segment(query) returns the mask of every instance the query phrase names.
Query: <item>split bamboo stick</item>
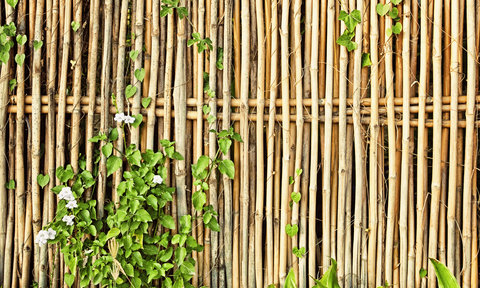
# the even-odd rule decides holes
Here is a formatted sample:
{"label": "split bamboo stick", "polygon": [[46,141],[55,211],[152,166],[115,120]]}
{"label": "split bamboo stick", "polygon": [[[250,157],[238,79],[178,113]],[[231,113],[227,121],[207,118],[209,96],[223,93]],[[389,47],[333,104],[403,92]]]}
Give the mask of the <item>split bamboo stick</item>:
{"label": "split bamboo stick", "polygon": [[[13,251],[14,226],[15,194],[14,189],[8,189],[8,207],[6,231],[6,239],[4,265],[3,285],[6,287],[11,287],[12,277],[12,262],[14,256]],[[9,134],[8,157],[8,161],[9,165],[8,170],[8,176],[9,180],[15,180],[15,156],[16,134],[15,127],[16,125],[14,115],[10,113],[9,118]]]}
{"label": "split bamboo stick", "polygon": [[[139,71],[145,68],[142,68],[142,64],[144,56],[143,46],[144,30],[144,18],[145,0],[136,0],[135,13],[135,19],[132,25],[132,31],[134,28],[135,36],[135,49],[138,53],[138,55],[134,62],[134,72]],[[134,97],[133,95],[132,115],[136,115],[140,113],[142,96],[142,81],[141,81],[135,77],[132,77],[132,86],[135,86],[137,88]],[[131,144],[136,144],[136,149],[140,149],[140,125],[137,129],[133,129],[129,132],[131,133],[130,138]],[[169,13],[169,17],[173,17]]]}
{"label": "split bamboo stick", "polygon": [[74,109],[71,117],[72,137],[70,145],[70,152],[71,164],[74,172],[78,173],[78,159],[79,155],[81,138],[80,131],[81,111],[80,106],[81,92],[82,60],[83,34],[84,29],[81,26],[82,22],[83,0],[75,0],[73,12],[74,16],[74,22],[78,23],[80,26],[77,31],[74,31],[74,65],[71,61],[74,67],[73,84]]}
{"label": "split bamboo stick", "polygon": [[[21,288],[25,288],[29,287],[31,272],[30,267],[31,263],[32,245],[33,241],[32,226],[32,195],[31,191],[32,187],[31,185],[32,173],[32,169],[27,169],[26,184],[27,182],[26,189],[27,199],[26,206],[25,227],[24,238],[23,255],[21,271]],[[32,162],[31,151],[32,151],[31,132],[30,119],[26,119],[26,125],[28,129],[27,144],[27,167],[31,167]]]}
{"label": "split bamboo stick", "polygon": [[[167,24],[168,28],[167,32],[166,53],[166,60],[164,90],[165,105],[164,128],[164,139],[168,140],[172,139],[171,133],[172,103],[172,88],[173,66],[174,32],[174,20],[173,15],[169,14],[168,17]],[[170,185],[171,177],[170,161],[166,161],[167,177],[165,180],[166,185]],[[201,129],[197,131],[202,131]]]}
{"label": "split bamboo stick", "polygon": [[[149,78],[148,96],[151,100],[148,108],[147,129],[147,142],[146,149],[154,150],[155,128],[155,119],[156,121],[155,113],[156,103],[158,70],[159,62],[159,52],[160,20],[160,4],[159,0],[155,0],[153,4],[153,12],[150,18],[153,23],[148,23],[146,27],[153,26],[151,38],[152,38],[151,45],[151,55],[152,63]],[[147,66],[147,61],[145,61],[145,65],[147,69]],[[147,4],[151,2],[147,0]],[[149,39],[151,37],[146,37]],[[149,62],[148,66],[150,66]]]}

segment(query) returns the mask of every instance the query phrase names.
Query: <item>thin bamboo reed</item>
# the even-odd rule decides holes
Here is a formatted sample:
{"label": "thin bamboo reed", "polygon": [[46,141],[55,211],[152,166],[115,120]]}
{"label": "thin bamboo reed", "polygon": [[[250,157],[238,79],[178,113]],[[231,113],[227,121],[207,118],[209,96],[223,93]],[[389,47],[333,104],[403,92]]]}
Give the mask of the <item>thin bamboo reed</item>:
{"label": "thin bamboo reed", "polygon": [[[12,261],[15,256],[13,253],[14,224],[15,194],[13,189],[8,189],[8,209],[6,227],[6,239],[4,265],[3,285],[6,287],[11,287],[12,277]],[[15,127],[16,125],[14,115],[10,113],[9,118],[9,137],[8,152],[9,172],[8,178],[13,180],[15,177],[15,156],[16,134]]]}
{"label": "thin bamboo reed", "polygon": [[[135,20],[132,24],[132,31],[134,28],[135,38],[135,51],[138,51],[138,55],[134,62],[134,72],[144,69],[142,66],[144,55],[143,49],[144,27],[144,18],[145,0],[136,0]],[[137,89],[135,95],[133,96],[132,115],[136,115],[139,114],[141,108],[142,90],[142,82],[134,76],[132,79],[132,86],[135,86]],[[132,129],[130,132],[131,143],[136,145],[136,148],[140,150],[140,127],[137,129]],[[170,14],[169,17],[173,17]]]}
{"label": "thin bamboo reed", "polygon": [[[30,267],[30,262],[32,251],[33,238],[32,229],[33,231],[32,222],[32,188],[31,184],[32,176],[32,170],[27,168],[26,184],[27,182],[26,189],[27,199],[26,206],[25,227],[24,238],[23,255],[21,271],[21,277],[20,287],[25,288],[29,287],[29,282],[31,274]],[[27,148],[27,167],[31,167],[32,162],[31,151],[32,147],[31,136],[31,132],[30,119],[27,119],[26,125],[28,129]]]}
{"label": "thin bamboo reed", "polygon": [[[81,91],[82,61],[81,56],[82,58],[83,32],[84,30],[81,26],[74,34],[74,53],[73,58],[74,64],[71,66],[74,66],[73,85],[74,109],[72,113],[71,123],[72,129],[72,139],[70,145],[70,152],[71,164],[74,172],[78,173],[78,159],[79,155],[81,138],[80,133],[80,128],[81,114],[80,107]],[[76,0],[73,8],[74,22],[78,23],[82,23],[83,0]]]}
{"label": "thin bamboo reed", "polygon": [[[151,19],[152,23],[151,25],[153,28],[152,32],[151,51],[151,55],[152,63],[149,78],[150,83],[148,89],[148,96],[151,100],[150,105],[148,108],[147,129],[147,142],[146,149],[154,150],[154,143],[155,119],[156,121],[155,113],[157,89],[158,68],[159,64],[159,48],[160,26],[160,4],[159,0],[155,0],[153,4],[153,11]],[[151,3],[148,0],[147,3]],[[150,22],[147,26],[150,26]],[[147,67],[147,64],[144,65]]]}

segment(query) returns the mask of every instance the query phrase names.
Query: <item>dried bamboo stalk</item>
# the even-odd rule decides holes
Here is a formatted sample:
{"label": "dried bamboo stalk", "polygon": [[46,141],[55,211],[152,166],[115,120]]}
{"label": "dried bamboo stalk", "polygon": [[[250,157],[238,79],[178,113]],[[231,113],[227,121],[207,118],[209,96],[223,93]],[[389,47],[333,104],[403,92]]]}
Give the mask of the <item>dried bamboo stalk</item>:
{"label": "dried bamboo stalk", "polygon": [[[396,180],[397,176],[394,167],[396,167],[395,146],[395,114],[393,104],[393,84],[392,49],[392,39],[386,34],[385,53],[386,92],[388,124],[388,136],[389,152],[388,156],[389,160],[389,170],[388,185],[389,189],[388,196],[387,230],[386,235],[393,235],[394,231],[394,216],[395,202]],[[389,283],[393,283],[393,237],[386,237],[385,260],[385,280]],[[385,32],[392,27],[392,21],[391,17],[387,16],[385,22]]]}
{"label": "dried bamboo stalk", "polygon": [[378,101],[380,92],[379,83],[379,75],[378,71],[379,67],[378,58],[378,16],[376,11],[377,1],[375,0],[370,3],[370,54],[372,63],[371,70],[371,81],[372,115],[372,120],[370,124],[370,131],[371,135],[370,146],[370,165],[369,169],[370,173],[369,210],[369,225],[368,254],[368,287],[375,287],[376,281],[375,272],[377,246],[382,244],[377,242],[377,236],[378,214],[377,208],[378,202],[378,171],[378,163],[372,159],[378,159],[378,153],[379,143],[377,142],[379,138],[378,107]]}
{"label": "dried bamboo stalk", "polygon": [[[107,0],[104,7],[105,15],[105,21],[103,45],[102,50],[102,69],[100,77],[101,77],[101,97],[103,100],[101,109],[102,109],[100,128],[100,132],[107,134],[109,126],[109,115],[107,106],[105,102],[109,100],[110,90],[109,84],[110,82],[111,40],[113,19],[113,0]],[[106,160],[105,156],[102,152],[99,167],[98,185],[97,204],[97,218],[101,220],[104,216],[104,205],[107,181]],[[105,145],[104,141],[102,141],[101,146]]]}
{"label": "dried bamboo stalk", "polygon": [[[159,59],[160,15],[160,0],[155,0],[153,4],[153,12],[150,18],[154,23],[147,22],[147,31],[149,26],[153,26],[153,30],[151,30],[151,37],[147,37],[146,39],[151,39],[151,56],[152,62],[148,80],[149,84],[147,91],[148,91],[148,96],[151,100],[150,105],[148,108],[147,129],[147,138],[146,149],[154,150],[155,128],[156,117],[155,114],[157,89],[158,69],[159,63]],[[152,9],[151,5],[149,0],[147,2],[147,10],[148,8]],[[145,61],[145,67],[148,68],[147,61]],[[147,79],[147,74],[144,78]],[[146,89],[144,86],[144,92]],[[147,11],[147,15],[149,14]],[[147,49],[147,53],[149,52]],[[150,66],[149,62],[148,66]]]}
{"label": "dried bamboo stalk", "polygon": [[407,283],[408,269],[408,213],[409,179],[410,179],[409,175],[410,139],[410,124],[409,126],[410,113],[409,109],[410,103],[410,21],[410,0],[405,0],[403,3],[403,24],[402,35],[403,45],[402,50],[403,72],[403,118],[407,120],[402,128],[402,144],[401,175],[399,227],[400,233],[400,264],[400,287],[402,288],[411,287],[413,283],[409,281]]}
{"label": "dried bamboo stalk", "polygon": [[[153,3],[152,0],[146,0],[145,6],[144,33],[145,33],[144,40],[145,53],[144,56],[144,65],[145,73],[142,90],[144,95],[150,96],[149,88],[151,82],[150,78],[152,73],[153,73],[151,65],[153,61],[152,57],[153,49],[152,21],[152,7]],[[148,141],[148,136],[146,140]],[[146,134],[144,133],[142,136]]]}
{"label": "dried bamboo stalk", "polygon": [[[25,107],[24,103],[25,89],[25,63],[21,66],[17,67],[17,97],[16,134],[16,138],[17,140],[15,161],[16,187],[15,191],[16,195],[16,227],[15,227],[17,238],[17,253],[15,256],[18,262],[18,266],[22,267],[25,225],[25,217],[26,211],[25,202],[26,198],[25,181],[25,176],[24,151],[25,147],[24,142],[25,116],[24,111]],[[18,15],[17,17],[19,30],[17,31],[21,35],[25,35],[26,29],[26,21],[25,17],[26,9],[26,0],[20,0],[18,6]],[[17,54],[25,54],[25,45],[19,45],[17,49]]]}
{"label": "dried bamboo stalk", "polygon": [[[241,255],[239,255],[240,239],[239,240],[240,230],[240,191],[240,174],[241,170],[240,165],[240,144],[237,140],[234,144],[234,151],[233,160],[235,169],[235,173],[233,187],[233,243],[232,245],[233,249],[232,264],[233,268],[232,275],[233,282],[232,287],[239,287],[240,283],[240,259]],[[239,121],[235,121],[233,126],[235,132],[240,133],[240,125]]]}
{"label": "dried bamboo stalk", "polygon": [[279,273],[280,249],[280,217],[281,179],[281,168],[282,132],[283,132],[279,122],[281,121],[276,119],[275,128],[275,148],[274,153],[275,157],[274,180],[274,196],[273,194],[274,202],[273,237],[274,253],[274,281],[275,285],[280,285],[278,272]]}
{"label": "dried bamboo stalk", "polygon": [[[264,121],[263,121],[265,101],[265,55],[265,40],[263,6],[261,1],[256,1],[256,14],[258,46],[257,87],[252,87],[252,89],[257,89],[257,97],[258,103],[257,112],[258,116],[256,124],[256,146],[257,154],[256,161],[258,169],[257,170],[256,202],[255,215],[255,270],[256,286],[262,287],[264,278],[263,277],[263,267],[267,265],[266,260],[264,263],[263,260],[262,253],[258,252],[263,250],[264,244],[262,241],[263,222],[264,212],[265,184],[263,180],[265,175],[264,164]],[[225,56],[225,49],[224,51],[224,58]]]}
{"label": "dried bamboo stalk", "polygon": [[[32,229],[32,195],[31,191],[32,170],[27,168],[27,174],[26,181],[27,185],[26,189],[27,199],[26,206],[25,227],[24,238],[23,255],[21,271],[21,282],[20,287],[25,288],[29,287],[30,279],[30,269],[32,249],[33,238]],[[27,167],[31,167],[32,162],[31,153],[32,146],[30,121],[28,118],[26,125],[28,127],[27,154]]]}
{"label": "dried bamboo stalk", "polygon": [[[465,114],[467,123],[466,133],[465,150],[464,190],[463,199],[463,220],[462,240],[464,247],[463,269],[464,273],[462,283],[462,287],[471,288],[471,275],[472,235],[472,205],[471,207],[472,193],[473,157],[470,156],[473,154],[474,142],[473,137],[474,133],[473,128],[475,114],[475,81],[467,81],[467,110]],[[476,75],[475,45],[475,1],[471,0],[467,0],[466,6],[467,20],[467,79],[475,79]]]}
{"label": "dried bamboo stalk", "polygon": [[[313,21],[312,30],[312,49],[310,69],[311,81],[312,105],[312,115],[313,117],[311,127],[312,127],[311,142],[311,156],[310,175],[309,198],[309,209],[310,213],[308,221],[309,228],[308,239],[308,255],[309,259],[308,263],[309,275],[316,275],[315,253],[316,241],[315,217],[317,196],[318,147],[319,143],[319,137],[318,133],[319,129],[318,120],[319,115],[318,100],[319,96],[318,77],[318,38],[319,24],[317,19],[319,19],[319,2],[314,0],[312,10],[312,17]],[[315,285],[314,279],[309,279],[309,286]]]}
{"label": "dried bamboo stalk", "polygon": [[452,1],[451,8],[451,30],[452,36],[451,47],[450,78],[451,82],[450,87],[451,101],[450,105],[451,109],[450,118],[451,123],[450,134],[450,138],[449,173],[449,179],[447,213],[447,224],[448,228],[447,237],[448,244],[447,251],[447,266],[453,273],[455,270],[456,224],[455,218],[456,210],[456,202],[457,164],[457,151],[452,147],[457,147],[458,143],[458,115],[457,111],[458,107],[458,79],[459,75],[458,50],[460,41],[459,36],[459,1]]}
{"label": "dried bamboo stalk", "polygon": [[[145,0],[136,0],[135,20],[132,23],[132,28],[135,32],[135,50],[139,52],[137,57],[134,62],[134,69],[132,72],[142,69],[142,64],[144,56],[143,48],[144,24],[144,18]],[[137,77],[132,77],[132,86],[135,86],[137,89],[135,95],[133,96],[132,115],[136,115],[140,113],[141,106],[142,92],[142,82],[135,78]],[[131,144],[136,144],[136,149],[140,149],[140,126],[136,129],[132,129],[130,137]],[[173,17],[169,13],[169,17]]]}
{"label": "dried bamboo stalk", "polygon": [[[223,110],[223,116],[222,129],[226,130],[230,128],[230,118],[231,84],[232,48],[232,0],[225,0],[224,31],[224,54],[223,85],[222,96],[224,100],[225,106]],[[226,286],[229,288],[233,287],[232,270],[232,206],[232,181],[227,175],[223,175],[224,197],[225,207],[224,211],[225,223],[224,239],[225,251],[225,260]],[[224,154],[223,159],[230,159],[230,151],[225,156]],[[203,75],[198,75],[198,81],[203,81]],[[201,85],[198,89],[203,91],[203,87]],[[199,56],[198,65],[202,61]],[[199,98],[204,96],[199,94]]]}
{"label": "dried bamboo stalk", "polygon": [[[74,64],[71,66],[74,66],[73,85],[74,109],[72,113],[72,138],[70,148],[70,152],[71,164],[74,172],[78,173],[78,166],[79,148],[81,140],[80,129],[81,113],[80,109],[81,91],[82,61],[83,32],[84,30],[81,26],[74,34]],[[74,9],[74,22],[75,22],[81,25],[82,21],[83,0],[75,0]]]}
{"label": "dried bamboo stalk", "polygon": [[248,270],[247,272],[248,276],[247,287],[255,287],[255,260],[256,254],[260,253],[261,255],[261,250],[256,253],[255,248],[255,218],[255,197],[257,181],[256,176],[257,166],[255,161],[257,152],[255,147],[256,135],[255,126],[251,125],[249,128],[249,147],[248,151],[249,163],[248,161],[249,167],[249,182],[248,180],[249,187],[248,191],[251,202],[249,206],[248,217]]}
{"label": "dried bamboo stalk", "polygon": [[[347,157],[347,177],[346,198],[345,221],[346,225],[345,246],[345,283],[344,287],[352,287],[353,282],[352,273],[352,231],[351,227],[352,223],[352,183],[351,183],[353,176],[353,157]],[[353,155],[353,125],[347,125],[347,142],[346,155]]]}
{"label": "dried bamboo stalk", "polygon": [[[6,239],[4,265],[3,285],[6,287],[11,287],[12,277],[12,261],[14,256],[13,252],[14,244],[13,240],[14,236],[14,226],[15,194],[14,189],[8,189],[8,209],[6,226]],[[15,127],[16,125],[14,115],[10,113],[9,118],[9,134],[8,157],[9,166],[8,175],[9,180],[15,180],[15,157],[16,135]]]}
{"label": "dried bamboo stalk", "polygon": [[[412,126],[410,129],[409,144],[409,177],[409,182],[408,207],[409,205],[408,214],[408,256],[407,287],[415,287],[415,236],[415,221],[414,188],[414,178],[413,167],[414,163],[413,159],[414,149],[414,129]],[[405,79],[411,79],[410,77]]]}

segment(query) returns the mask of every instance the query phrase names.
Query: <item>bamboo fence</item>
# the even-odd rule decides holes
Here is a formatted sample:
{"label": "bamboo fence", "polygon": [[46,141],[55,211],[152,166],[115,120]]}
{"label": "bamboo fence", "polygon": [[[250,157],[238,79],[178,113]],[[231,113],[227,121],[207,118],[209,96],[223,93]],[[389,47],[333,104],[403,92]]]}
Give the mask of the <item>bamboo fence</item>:
{"label": "bamboo fence", "polygon": [[[53,192],[56,167],[68,165],[93,171],[99,152],[88,139],[113,127],[116,110],[110,95],[115,94],[120,112],[144,115],[142,125],[128,133],[125,140],[142,149],[160,149],[158,139],[176,140],[176,148],[186,159],[167,163],[170,173],[166,183],[178,189],[168,213],[176,218],[192,212],[191,194],[194,188],[190,165],[201,155],[214,155],[217,137],[207,131],[233,128],[244,138],[223,158],[235,161],[235,180],[212,172],[208,201],[219,213],[220,232],[213,232],[198,224],[191,233],[206,250],[192,254],[197,263],[192,285],[216,287],[282,287],[289,269],[293,268],[299,287],[312,287],[329,266],[331,257],[337,260],[340,287],[379,287],[387,283],[396,287],[437,287],[429,257],[440,259],[452,271],[462,288],[479,287],[479,199],[477,173],[480,90],[480,0],[404,0],[397,5],[385,0],[282,0],[179,0],[179,6],[188,8],[188,18],[180,19],[176,14],[160,17],[161,0],[19,0],[15,11],[4,1],[0,1],[0,24],[16,22],[17,33],[28,36],[28,45],[15,47],[1,69],[0,92],[0,287],[28,287],[35,282],[41,287],[63,287],[63,261],[51,245],[40,248],[33,239],[43,225],[53,218],[56,202]],[[87,191],[85,198],[98,200],[98,217],[103,217],[103,203],[116,198],[115,189],[122,177],[122,168],[111,177],[99,177],[95,191]],[[339,19],[340,11],[361,11],[361,21],[355,28],[356,51],[349,51],[335,41],[347,28]],[[194,32],[211,39],[212,48],[200,53],[186,42]],[[398,19],[377,14],[377,3],[398,9]],[[42,190],[36,181],[38,174],[49,174],[52,181]],[[137,88],[135,95],[125,101],[125,88],[129,83]],[[134,81],[134,70],[145,68],[144,82]],[[21,67],[12,60],[15,53],[27,55]],[[286,234],[286,225],[297,225],[298,231],[292,238]],[[398,35],[389,32],[397,21],[403,28]],[[305,254],[299,258],[292,253],[293,248],[305,248]],[[364,53],[370,54],[371,65],[362,67]],[[106,157],[100,156],[99,172],[105,171]],[[149,108],[142,108],[142,98],[152,98]],[[291,202],[292,192],[302,195],[299,202]],[[215,97],[208,97],[203,87],[208,84]],[[42,49],[34,49],[34,41],[43,41]],[[118,137],[117,148],[123,150],[123,137]],[[3,185],[14,179],[15,190]],[[210,107],[209,116],[202,113],[204,104]],[[429,271],[427,279],[419,276],[422,269]],[[14,78],[18,84],[10,90],[9,83]],[[129,56],[131,51],[140,52],[134,60]],[[81,25],[74,32],[72,21]],[[217,117],[211,124],[206,116]]]}

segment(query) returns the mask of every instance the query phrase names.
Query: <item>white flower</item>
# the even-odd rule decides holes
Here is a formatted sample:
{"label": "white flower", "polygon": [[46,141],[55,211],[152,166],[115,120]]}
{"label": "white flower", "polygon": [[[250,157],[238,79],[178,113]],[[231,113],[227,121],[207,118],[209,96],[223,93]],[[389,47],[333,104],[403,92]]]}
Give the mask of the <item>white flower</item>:
{"label": "white flower", "polygon": [[71,209],[76,208],[78,207],[77,202],[76,200],[71,200],[67,203],[66,208]]}
{"label": "white flower", "polygon": [[89,250],[85,250],[84,253],[85,254],[89,254],[93,252],[93,250],[87,249]]}
{"label": "white flower", "polygon": [[47,243],[48,235],[47,231],[41,230],[37,235],[35,238],[35,243],[36,243],[41,247],[45,244]]}
{"label": "white flower", "polygon": [[52,240],[54,240],[57,233],[56,231],[51,228],[49,228],[47,232],[47,239]]}
{"label": "white flower", "polygon": [[123,122],[125,120],[125,116],[124,113],[117,113],[116,115],[115,113],[114,121],[119,122]]}
{"label": "white flower", "polygon": [[133,124],[135,121],[136,120],[135,117],[130,116],[127,115],[126,117],[125,115],[124,122],[128,124]]}
{"label": "white flower", "polygon": [[163,182],[163,180],[161,176],[160,175],[156,175],[153,177],[153,181],[151,182],[158,184],[162,184]]}
{"label": "white flower", "polygon": [[66,223],[66,225],[71,226],[74,224],[73,218],[74,220],[75,216],[73,215],[67,216],[67,215],[63,217],[62,220],[62,221]]}
{"label": "white flower", "polygon": [[75,199],[72,192],[70,187],[67,186],[67,187],[62,188],[61,192],[58,195],[58,196],[60,199],[64,199],[68,201],[75,200]]}

